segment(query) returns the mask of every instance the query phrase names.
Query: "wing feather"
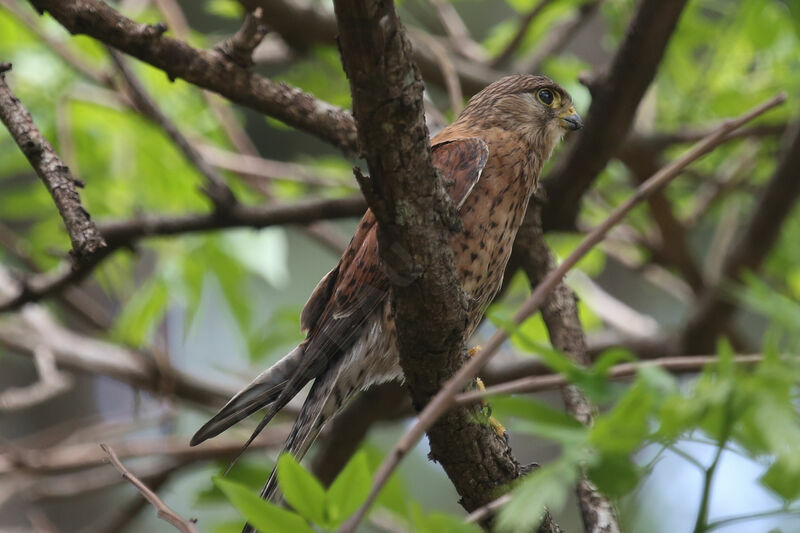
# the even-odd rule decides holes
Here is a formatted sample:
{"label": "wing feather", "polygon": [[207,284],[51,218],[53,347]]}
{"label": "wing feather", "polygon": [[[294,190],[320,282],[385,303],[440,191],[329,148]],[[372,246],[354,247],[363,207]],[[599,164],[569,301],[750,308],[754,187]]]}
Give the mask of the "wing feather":
{"label": "wing feather", "polygon": [[[377,221],[369,209],[362,219],[351,241],[339,262],[318,284],[301,313],[301,328],[307,332],[306,340],[278,364],[292,372],[281,371],[275,366],[266,371],[235,397],[210,421],[200,430],[193,440],[193,445],[219,433],[260,408],[267,407],[267,412],[248,442],[248,444],[279,410],[283,408],[310,380],[318,377],[347,351],[356,339],[366,318],[385,300],[390,288],[390,280],[380,262],[377,237]],[[488,156],[488,145],[479,138],[464,138],[441,142],[432,147],[433,165],[442,172],[447,191],[457,206],[461,206],[480,178]]]}

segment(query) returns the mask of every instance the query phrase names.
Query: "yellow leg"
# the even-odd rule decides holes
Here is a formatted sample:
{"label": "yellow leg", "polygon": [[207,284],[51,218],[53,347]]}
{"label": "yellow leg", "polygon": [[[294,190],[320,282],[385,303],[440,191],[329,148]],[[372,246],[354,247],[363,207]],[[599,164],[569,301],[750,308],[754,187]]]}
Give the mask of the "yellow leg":
{"label": "yellow leg", "polygon": [[[482,405],[487,411],[488,420],[497,435],[507,440],[507,436],[505,428],[491,413],[491,407],[486,401],[482,401]],[[468,351],[469,355],[474,358],[481,349],[481,346],[475,346]],[[477,386],[479,390],[484,391],[486,390],[483,382],[480,378],[476,378]]]}

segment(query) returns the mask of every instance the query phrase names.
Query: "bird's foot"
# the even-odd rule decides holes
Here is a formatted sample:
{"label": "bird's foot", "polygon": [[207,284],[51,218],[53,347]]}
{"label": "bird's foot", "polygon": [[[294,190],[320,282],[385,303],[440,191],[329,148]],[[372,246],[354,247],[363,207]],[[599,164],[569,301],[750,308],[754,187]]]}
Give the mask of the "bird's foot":
{"label": "bird's foot", "polygon": [[[492,416],[492,409],[490,404],[483,399],[482,405],[484,413],[487,417],[489,423],[492,427],[497,435],[503,439],[508,440],[508,436],[505,428],[496,418]],[[486,389],[484,383],[480,378],[476,378],[476,383],[479,390],[484,392]],[[478,346],[477,349],[481,349]],[[474,355],[471,352],[470,355]]]}

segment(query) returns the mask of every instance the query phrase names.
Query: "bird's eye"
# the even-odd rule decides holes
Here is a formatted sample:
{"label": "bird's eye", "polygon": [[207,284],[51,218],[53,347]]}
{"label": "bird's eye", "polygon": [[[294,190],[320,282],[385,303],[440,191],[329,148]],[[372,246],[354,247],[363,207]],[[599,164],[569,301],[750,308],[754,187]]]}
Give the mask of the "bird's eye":
{"label": "bird's eye", "polygon": [[542,89],[537,92],[537,99],[545,105],[550,106],[553,102],[554,98],[553,94],[550,90],[546,89]]}

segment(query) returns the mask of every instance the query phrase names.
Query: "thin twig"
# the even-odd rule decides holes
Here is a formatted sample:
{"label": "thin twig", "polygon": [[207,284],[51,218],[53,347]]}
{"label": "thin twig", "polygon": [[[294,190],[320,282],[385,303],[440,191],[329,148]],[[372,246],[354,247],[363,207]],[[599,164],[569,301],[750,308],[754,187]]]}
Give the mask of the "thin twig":
{"label": "thin twig", "polygon": [[87,34],[122,52],[127,53],[164,71],[171,79],[180,78],[206,89],[217,92],[233,101],[279,119],[287,124],[325,139],[344,151],[352,153],[357,151],[355,124],[350,113],[313,97],[309,94],[283,83],[274,82],[238,66],[216,51],[195,49],[185,42],[163,35],[166,29],[163,24],[150,25],[138,23],[122,15],[107,4],[99,0],[28,0],[41,12],[47,12],[74,34]]}
{"label": "thin twig", "polygon": [[236,201],[233,193],[227,185],[222,177],[201,155],[168,117],[161,111],[128,65],[126,59],[118,52],[107,46],[107,50],[124,81],[129,96],[140,111],[147,117],[159,125],[191,164],[204,176],[207,182],[202,190],[212,201],[218,210],[227,211]]}
{"label": "thin twig", "polygon": [[[338,173],[319,173],[313,166],[268,159],[226,150],[211,145],[202,144],[196,146],[202,156],[212,165],[218,168],[271,181],[286,181],[315,186],[341,186],[342,182],[336,180],[336,175],[342,176]],[[358,186],[352,182],[353,187]]]}
{"label": "thin twig", "polygon": [[11,67],[9,63],[0,64],[0,118],[17,144],[49,191],[64,222],[72,244],[73,257],[78,264],[89,259],[104,248],[106,243],[91,220],[89,214],[82,205],[76,186],[83,183],[76,179],[35,125],[32,117],[8,86],[4,75]]}
{"label": "thin twig", "polygon": [[238,31],[230,38],[215,46],[215,49],[222,53],[235,63],[243,67],[248,68],[253,65],[253,51],[261,42],[268,31],[262,20],[263,9],[257,8],[252,12],[246,14],[242,25]]}
{"label": "thin twig", "polygon": [[117,250],[128,249],[144,238],[240,227],[261,228],[274,225],[289,224],[307,224],[322,219],[340,218],[360,216],[367,207],[362,196],[354,196],[349,198],[312,200],[286,205],[260,207],[237,204],[221,216],[215,213],[197,213],[173,216],[159,215],[144,215],[130,219],[101,222],[97,225],[109,244],[102,252],[74,268],[70,265],[65,265],[50,272],[30,277],[16,293],[0,302],[0,313],[15,310],[27,303],[36,302],[58,293],[84,279],[104,260]]}
{"label": "thin twig", "polygon": [[585,24],[589,21],[600,6],[603,0],[589,0],[578,7],[577,13],[574,17],[559,24],[550,30],[545,40],[528,59],[524,60],[518,64],[515,71],[535,73],[541,69],[542,64],[545,60],[561,51]]}
{"label": "thin twig", "polygon": [[540,0],[538,4],[519,19],[517,30],[512,38],[503,49],[493,60],[491,64],[492,67],[500,67],[506,64],[520,46],[530,27],[534,20],[551,4],[553,0]]}
{"label": "thin twig", "polygon": [[[678,175],[683,168],[710,151],[722,142],[727,134],[772,108],[784,102],[787,96],[782,93],[738,118],[726,121],[713,133],[695,145],[682,156],[662,169],[639,187],[636,192],[580,243],[574,251],[535,288],[530,297],[514,316],[513,323],[518,324],[538,310],[544,300],[563,277],[585,254],[604,238],[605,234],[653,191],[661,188]],[[479,354],[467,362],[442,388],[419,415],[416,423],[401,437],[387,456],[375,476],[370,494],[362,505],[340,529],[341,532],[353,532],[398,464],[440,416],[449,409],[454,399],[494,354],[508,337],[508,332],[499,329],[489,340]]]}
{"label": "thin twig", "polygon": [[731,432],[733,426],[731,402],[733,393],[731,391],[723,405],[725,406],[723,415],[722,426],[717,443],[717,449],[711,464],[705,471],[701,501],[694,529],[694,533],[706,533],[708,529],[707,525],[708,519],[708,515],[713,479]]}
{"label": "thin twig", "polygon": [[137,488],[144,498],[156,508],[159,518],[171,524],[177,529],[183,533],[198,533],[197,529],[192,521],[184,519],[169,507],[153,492],[124,466],[119,459],[113,449],[101,443],[100,447],[108,454],[110,462],[122,475],[127,480]]}
{"label": "thin twig", "polygon": [[[546,390],[557,389],[569,383],[568,379],[560,374],[549,374],[537,376],[525,377],[488,387],[483,391],[478,390],[465,392],[456,395],[455,405],[466,405],[480,401],[488,397],[506,394],[540,392]],[[611,367],[606,375],[608,379],[621,379],[635,375],[641,368],[650,367],[660,368],[673,373],[697,372],[707,365],[714,363],[719,360],[717,356],[703,355],[701,356],[673,356],[620,364]],[[746,354],[735,356],[734,363],[741,365],[752,365],[760,362],[764,357],[760,354]]]}
{"label": "thin twig", "polygon": [[11,387],[4,390],[0,394],[0,412],[21,410],[44,402],[69,390],[72,385],[72,380],[69,375],[60,372],[56,366],[54,354],[50,349],[41,345],[34,350],[34,360],[39,378],[35,383],[22,387]]}
{"label": "thin twig", "polygon": [[733,523],[758,519],[789,514],[800,515],[800,509],[786,509],[782,508],[768,511],[733,516],[717,520],[708,524],[706,527],[705,531],[708,532]]}
{"label": "thin twig", "polygon": [[459,114],[463,107],[463,95],[458,74],[454,66],[452,59],[443,44],[439,42],[436,38],[420,30],[413,28],[408,28],[408,34],[415,37],[426,45],[435,58],[440,68],[442,77],[447,91],[450,102],[450,106],[455,116]]}
{"label": "thin twig", "polygon": [[467,523],[479,523],[497,510],[502,507],[513,499],[513,496],[511,492],[505,494],[485,505],[477,509],[465,517],[464,522]]}
{"label": "thin twig", "polygon": [[452,49],[469,59],[478,62],[485,62],[489,57],[481,45],[473,40],[470,36],[469,31],[465,23],[449,0],[429,0],[429,2],[434,8],[452,44]]}
{"label": "thin twig", "polygon": [[0,4],[11,13],[29,30],[47,45],[48,49],[56,53],[65,63],[84,76],[103,86],[109,87],[111,83],[111,79],[109,75],[104,72],[98,70],[93,66],[87,63],[80,57],[61,42],[54,39],[45,31],[41,27],[33,16],[33,11],[28,12],[20,6],[19,2],[15,0],[0,0]]}

